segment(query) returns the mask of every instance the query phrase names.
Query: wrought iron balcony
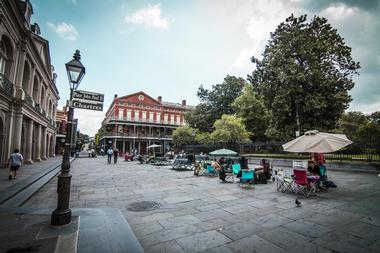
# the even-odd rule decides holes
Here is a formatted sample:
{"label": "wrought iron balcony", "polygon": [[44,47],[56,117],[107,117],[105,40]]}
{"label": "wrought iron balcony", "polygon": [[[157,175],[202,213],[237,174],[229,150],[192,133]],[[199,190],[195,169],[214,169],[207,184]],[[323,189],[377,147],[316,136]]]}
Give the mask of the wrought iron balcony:
{"label": "wrought iron balcony", "polygon": [[1,72],[0,74],[0,89],[2,89],[5,93],[6,94],[10,96],[14,95],[13,94],[13,86],[12,82],[10,82]]}
{"label": "wrought iron balcony", "polygon": [[137,118],[131,117],[133,118],[123,117],[111,116],[107,118],[106,122],[115,121],[122,122],[141,123],[148,123],[166,125],[177,126],[181,126],[186,124],[183,122],[176,121],[162,120],[158,120],[150,118],[151,119]]}

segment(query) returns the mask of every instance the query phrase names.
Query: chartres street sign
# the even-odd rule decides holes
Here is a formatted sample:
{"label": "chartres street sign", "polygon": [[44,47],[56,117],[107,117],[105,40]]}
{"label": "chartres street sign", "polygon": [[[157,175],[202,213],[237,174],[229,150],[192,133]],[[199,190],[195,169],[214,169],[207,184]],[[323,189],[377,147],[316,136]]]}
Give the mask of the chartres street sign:
{"label": "chartres street sign", "polygon": [[73,93],[73,99],[76,100],[85,100],[90,101],[99,102],[103,103],[104,101],[104,94],[96,93],[87,91],[79,90],[74,90]]}
{"label": "chartres street sign", "polygon": [[84,100],[81,100],[81,101],[73,99],[72,104],[72,105],[74,108],[85,109],[99,111],[103,111],[103,103],[98,103],[88,102]]}
{"label": "chartres street sign", "polygon": [[74,90],[73,93],[73,98],[71,102],[72,107],[80,109],[85,109],[89,110],[102,111],[103,109],[104,94],[96,93],[87,91],[79,90]]}

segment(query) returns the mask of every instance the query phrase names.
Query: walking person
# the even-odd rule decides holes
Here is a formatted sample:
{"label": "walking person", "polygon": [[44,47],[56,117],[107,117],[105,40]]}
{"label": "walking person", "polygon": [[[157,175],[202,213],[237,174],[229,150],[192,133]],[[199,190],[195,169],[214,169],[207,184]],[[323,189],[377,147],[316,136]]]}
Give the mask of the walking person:
{"label": "walking person", "polygon": [[110,147],[107,151],[107,159],[109,165],[111,162],[113,153],[114,153],[112,148]]}
{"label": "walking person", "polygon": [[20,154],[18,149],[15,149],[13,153],[10,156],[8,163],[10,167],[10,171],[9,180],[13,179],[14,181],[16,178],[18,169],[21,167],[23,160],[23,156]]}
{"label": "walking person", "polygon": [[117,163],[117,159],[119,154],[119,151],[116,147],[113,152],[114,160],[115,165]]}

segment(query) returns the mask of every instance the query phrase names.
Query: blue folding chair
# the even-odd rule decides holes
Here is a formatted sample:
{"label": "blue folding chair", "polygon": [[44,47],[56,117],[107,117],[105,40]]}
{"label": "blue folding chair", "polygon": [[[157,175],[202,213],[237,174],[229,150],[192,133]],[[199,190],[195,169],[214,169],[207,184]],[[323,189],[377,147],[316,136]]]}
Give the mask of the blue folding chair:
{"label": "blue folding chair", "polygon": [[254,181],[254,171],[252,170],[242,170],[242,177],[240,179],[240,186],[246,185],[244,186],[249,186],[251,187],[253,185]]}
{"label": "blue folding chair", "polygon": [[216,170],[209,164],[207,164],[207,167],[206,167],[208,175],[213,176],[217,175],[216,174]]}
{"label": "blue folding chair", "polygon": [[233,174],[236,175],[238,174],[241,169],[241,168],[240,164],[233,164],[232,166]]}

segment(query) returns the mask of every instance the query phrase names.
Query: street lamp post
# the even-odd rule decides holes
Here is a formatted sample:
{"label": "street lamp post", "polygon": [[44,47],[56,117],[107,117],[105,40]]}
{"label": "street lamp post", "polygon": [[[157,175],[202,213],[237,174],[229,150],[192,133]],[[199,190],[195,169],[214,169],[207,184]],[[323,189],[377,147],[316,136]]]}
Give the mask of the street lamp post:
{"label": "street lamp post", "polygon": [[85,68],[80,61],[80,51],[76,50],[72,60],[66,64],[66,69],[70,85],[70,96],[68,116],[68,121],[66,125],[66,132],[65,149],[61,166],[61,172],[58,178],[57,192],[58,194],[57,208],[52,212],[51,219],[51,225],[58,226],[67,224],[71,222],[71,209],[69,208],[70,192],[71,184],[70,163],[70,155],[72,147],[72,143],[71,143],[74,109],[72,106],[73,92],[79,85],[85,73]]}

